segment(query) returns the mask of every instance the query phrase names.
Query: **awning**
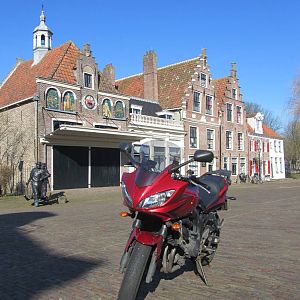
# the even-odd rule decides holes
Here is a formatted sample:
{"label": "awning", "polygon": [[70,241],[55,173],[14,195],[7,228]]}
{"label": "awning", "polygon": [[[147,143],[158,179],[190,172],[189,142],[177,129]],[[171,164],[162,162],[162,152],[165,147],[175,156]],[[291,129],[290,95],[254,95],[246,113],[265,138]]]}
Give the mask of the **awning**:
{"label": "awning", "polygon": [[80,146],[84,146],[112,148],[119,147],[120,142],[127,142],[132,143],[147,138],[153,137],[147,133],[139,131],[122,131],[113,129],[91,128],[81,126],[61,125],[60,128],[46,135],[41,139],[41,143],[46,144],[57,145]]}

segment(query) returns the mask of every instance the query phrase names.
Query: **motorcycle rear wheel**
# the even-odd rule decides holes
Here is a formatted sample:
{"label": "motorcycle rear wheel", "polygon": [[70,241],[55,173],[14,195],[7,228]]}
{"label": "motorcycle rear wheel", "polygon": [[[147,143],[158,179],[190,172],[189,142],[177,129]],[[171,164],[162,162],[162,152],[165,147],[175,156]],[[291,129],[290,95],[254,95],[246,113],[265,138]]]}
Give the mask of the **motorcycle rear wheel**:
{"label": "motorcycle rear wheel", "polygon": [[117,299],[120,300],[135,300],[140,286],[143,275],[151,253],[152,247],[148,245],[144,245],[138,242],[136,242],[133,250],[130,257],[122,282]]}

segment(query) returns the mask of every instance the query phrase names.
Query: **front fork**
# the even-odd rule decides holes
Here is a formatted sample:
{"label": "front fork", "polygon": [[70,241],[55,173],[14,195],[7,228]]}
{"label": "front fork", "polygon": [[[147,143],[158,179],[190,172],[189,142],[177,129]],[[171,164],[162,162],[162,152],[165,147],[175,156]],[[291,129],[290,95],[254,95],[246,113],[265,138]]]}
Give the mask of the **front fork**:
{"label": "front fork", "polygon": [[130,235],[120,262],[120,272],[123,273],[127,265],[132,252],[135,241],[137,241],[142,244],[151,246],[153,250],[151,260],[148,269],[146,277],[146,283],[150,283],[154,275],[162,250],[163,243],[167,235],[167,227],[164,223],[159,232],[153,232],[145,231],[141,230],[141,220],[136,219],[132,226],[133,228]]}

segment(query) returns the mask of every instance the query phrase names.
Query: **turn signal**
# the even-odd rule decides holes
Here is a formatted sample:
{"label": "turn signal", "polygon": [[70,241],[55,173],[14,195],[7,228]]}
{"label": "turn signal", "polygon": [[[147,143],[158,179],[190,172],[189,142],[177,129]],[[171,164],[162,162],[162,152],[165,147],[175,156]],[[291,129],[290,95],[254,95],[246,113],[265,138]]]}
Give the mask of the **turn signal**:
{"label": "turn signal", "polygon": [[181,227],[182,226],[178,223],[173,223],[175,224],[171,224],[173,225],[171,226],[174,231],[180,231]]}
{"label": "turn signal", "polygon": [[129,213],[127,212],[121,212],[118,214],[122,217],[126,217],[129,216]]}

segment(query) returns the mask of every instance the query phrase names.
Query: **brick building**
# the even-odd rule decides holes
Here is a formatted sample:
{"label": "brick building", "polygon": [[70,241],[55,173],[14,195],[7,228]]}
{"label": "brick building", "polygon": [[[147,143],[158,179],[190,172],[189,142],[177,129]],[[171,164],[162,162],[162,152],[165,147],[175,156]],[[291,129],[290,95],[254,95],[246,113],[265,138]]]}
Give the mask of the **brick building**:
{"label": "brick building", "polygon": [[[215,158],[211,164],[204,164],[194,163],[189,166],[197,174],[202,174],[207,171],[218,168],[226,168],[232,170],[234,177],[240,173],[247,173],[247,126],[245,109],[237,77],[236,64],[232,64],[230,76],[215,80],[212,80],[205,49],[203,49],[201,55],[193,59],[166,66],[158,69],[156,54],[152,51],[146,53],[143,62],[143,73],[124,78],[116,81],[117,88],[122,93],[139,97],[148,97],[158,99],[159,104],[167,111],[173,113],[172,118],[176,120],[182,120],[185,132],[184,151],[184,158],[189,159],[196,149],[207,149],[213,151]],[[148,74],[152,74],[150,80]]]}
{"label": "brick building", "polygon": [[40,24],[33,31],[33,47],[34,59],[27,61],[18,60],[16,65],[0,86],[0,116],[15,120],[14,126],[23,128],[28,135],[29,145],[22,158],[25,166],[31,167],[37,161],[45,161],[52,175],[52,185],[54,189],[119,185],[123,162],[119,149],[119,143],[124,141],[131,142],[137,141],[148,136],[144,132],[128,128],[129,108],[130,97],[122,95],[114,88],[114,69],[112,65],[107,65],[101,73],[88,43],[81,51],[71,40],[52,50],[52,32],[46,24],[43,10],[40,19]]}
{"label": "brick building", "polygon": [[214,80],[213,83],[218,101],[220,122],[220,145],[221,143],[220,152],[220,167],[231,170],[233,176],[243,173],[247,174],[248,163],[247,154],[247,126],[245,106],[243,101],[242,96],[238,82],[236,64],[232,62],[232,66],[230,76]]}
{"label": "brick building", "polygon": [[[236,65],[232,64],[230,75],[220,79],[212,80],[205,48],[199,57],[163,67],[157,68],[157,57],[154,51],[147,51],[143,58],[143,72],[132,76],[115,81],[114,68],[110,63],[100,72],[90,47],[87,43],[81,50],[71,41],[52,49],[52,32],[46,24],[43,10],[38,24],[33,33],[33,60],[25,61],[19,60],[0,86],[0,117],[16,120],[14,126],[24,128],[28,145],[27,150],[21,158],[25,165],[30,167],[37,161],[45,161],[52,175],[51,182],[52,188],[57,189],[119,185],[121,173],[126,166],[127,160],[119,151],[119,143],[126,141],[134,144],[133,150],[136,157],[142,144],[150,158],[156,161],[158,168],[162,169],[176,157],[185,160],[190,158],[197,149],[207,149],[212,151],[215,157],[213,162],[208,164],[193,163],[186,167],[192,169],[198,175],[217,168],[226,168],[232,170],[234,176],[242,173],[255,174],[258,168],[257,150],[252,145],[254,139],[260,139],[263,147],[281,147],[283,156],[282,139],[265,127],[264,133],[256,132],[250,117],[246,120],[245,108],[238,82]],[[284,158],[275,151],[270,158],[269,148],[260,148],[259,158],[262,175],[270,175],[276,178],[285,173],[280,171]]]}

